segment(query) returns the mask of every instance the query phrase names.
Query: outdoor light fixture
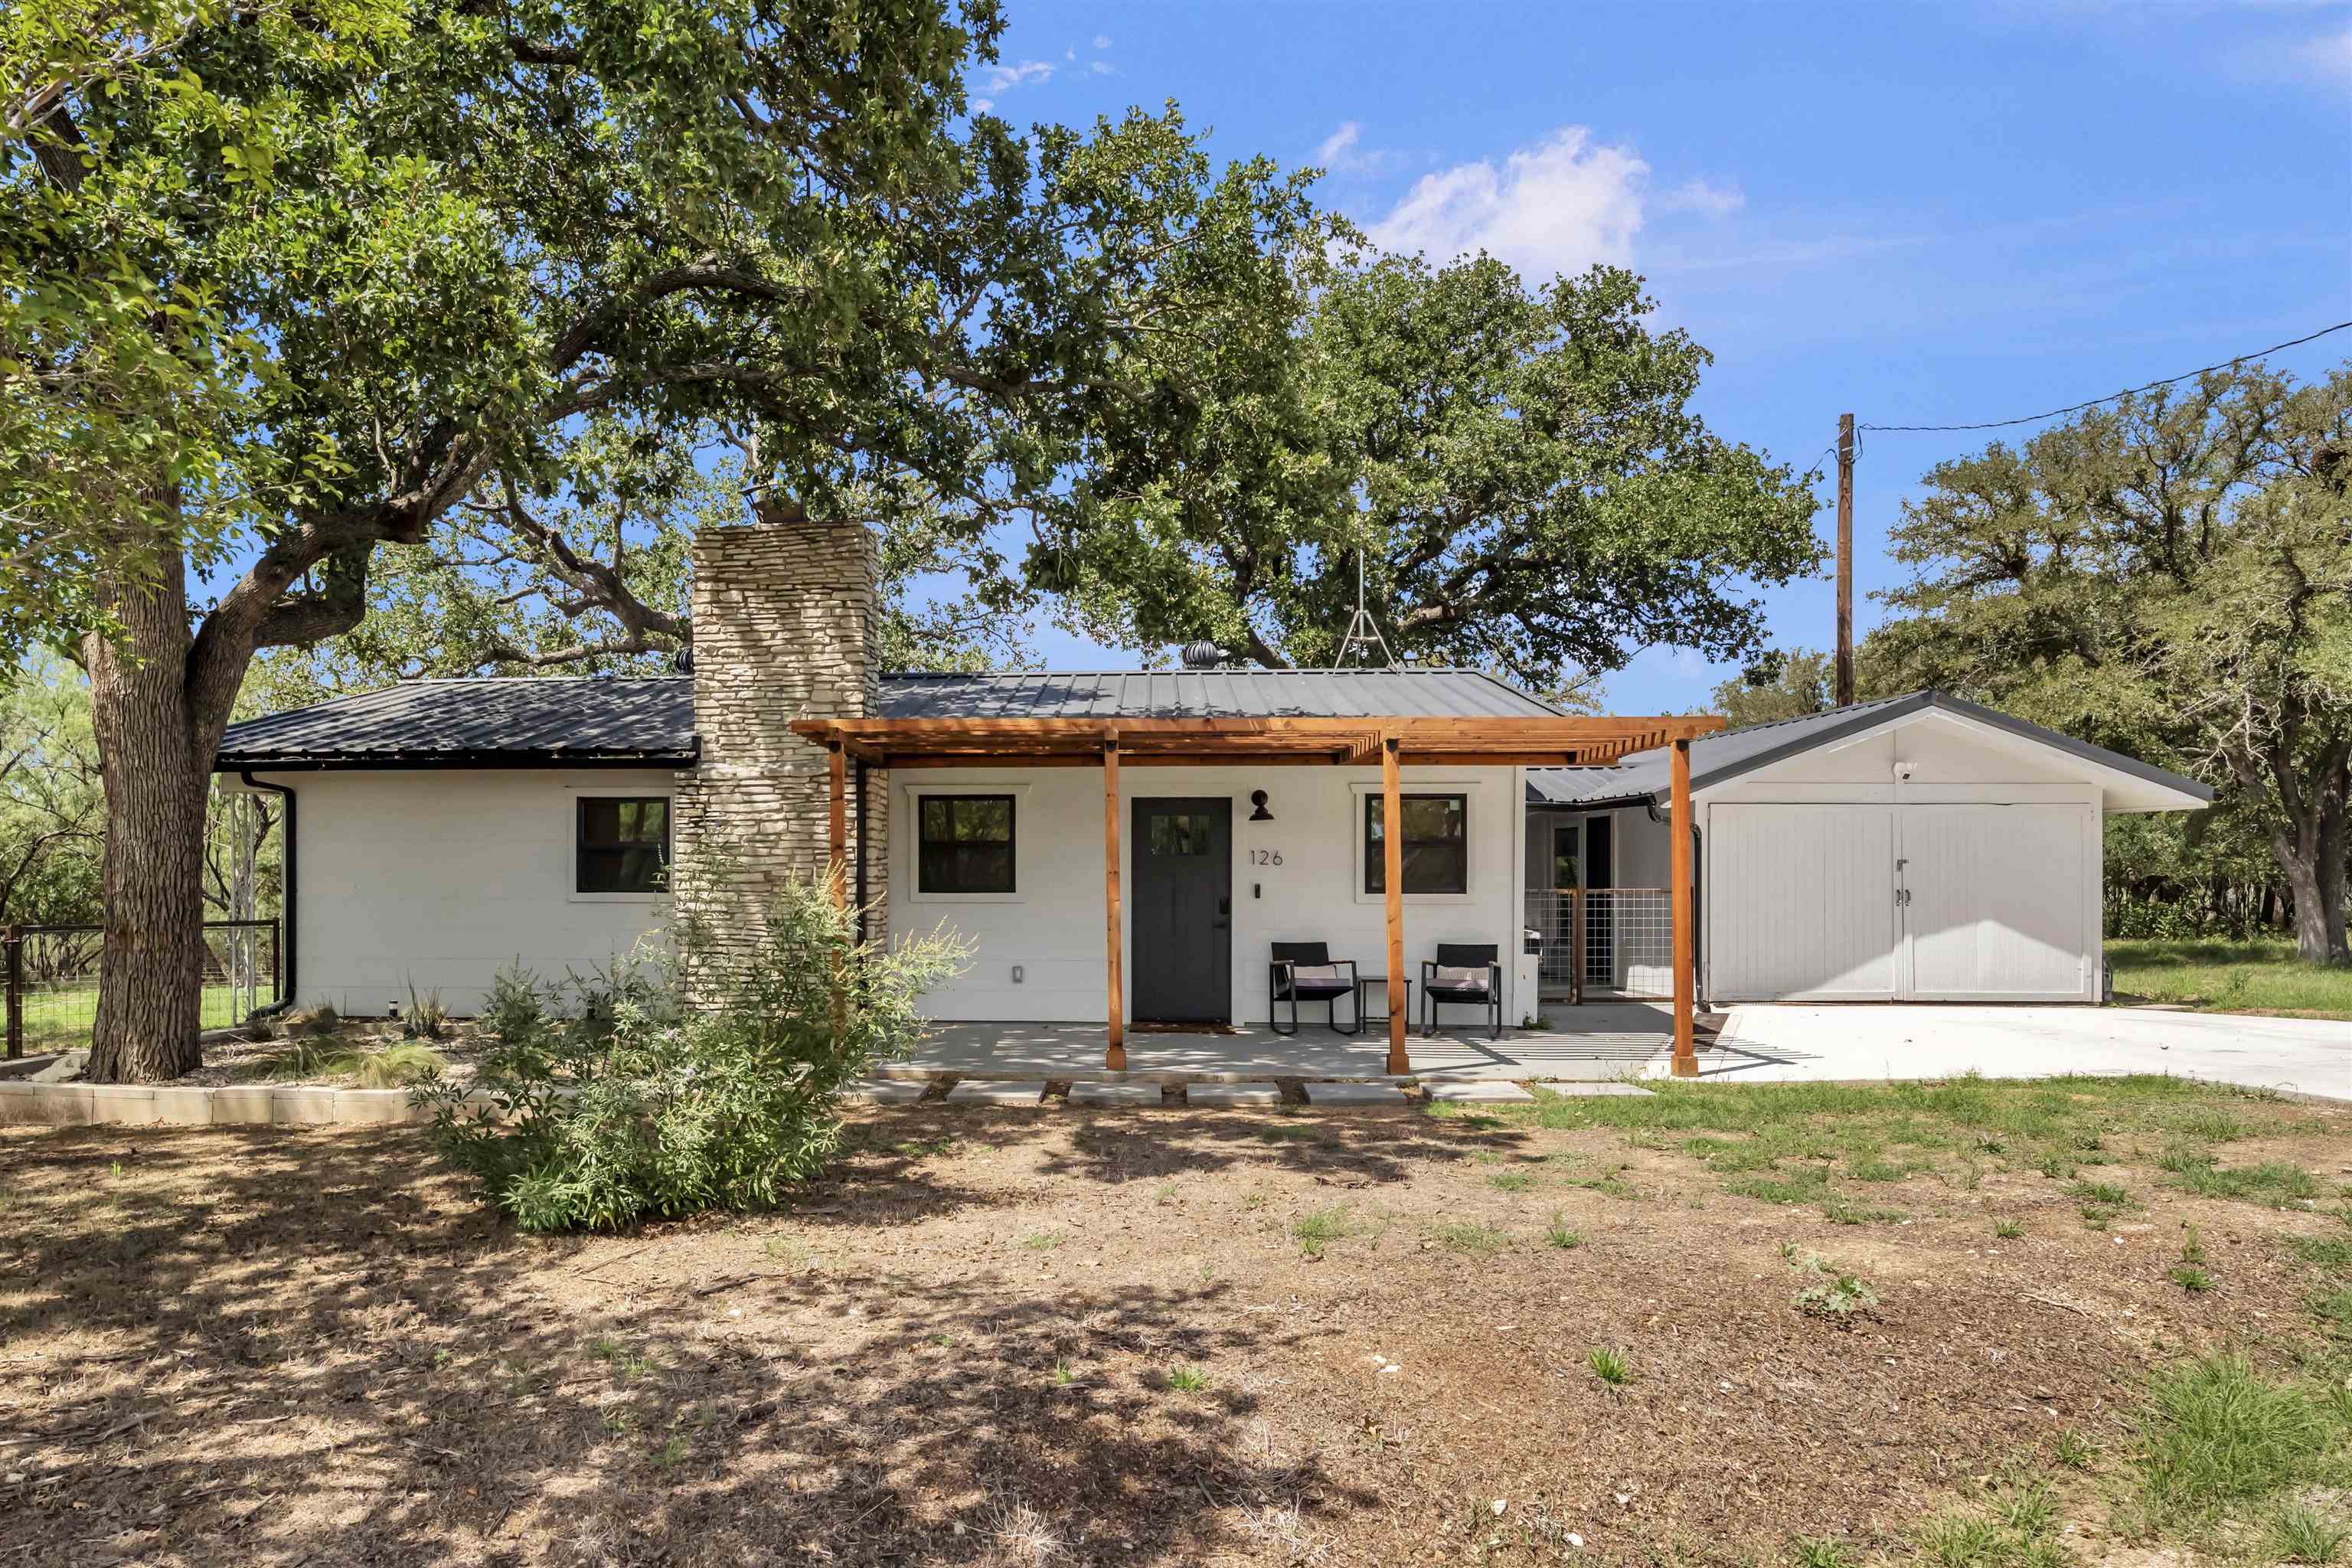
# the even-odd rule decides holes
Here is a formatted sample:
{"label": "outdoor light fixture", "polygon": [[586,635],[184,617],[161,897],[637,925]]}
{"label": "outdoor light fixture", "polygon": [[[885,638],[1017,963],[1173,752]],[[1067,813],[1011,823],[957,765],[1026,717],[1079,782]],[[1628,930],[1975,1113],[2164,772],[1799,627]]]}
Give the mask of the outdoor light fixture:
{"label": "outdoor light fixture", "polygon": [[1270,822],[1276,819],[1267,808],[1267,792],[1261,789],[1251,792],[1250,800],[1255,809],[1248,820],[1252,822]]}

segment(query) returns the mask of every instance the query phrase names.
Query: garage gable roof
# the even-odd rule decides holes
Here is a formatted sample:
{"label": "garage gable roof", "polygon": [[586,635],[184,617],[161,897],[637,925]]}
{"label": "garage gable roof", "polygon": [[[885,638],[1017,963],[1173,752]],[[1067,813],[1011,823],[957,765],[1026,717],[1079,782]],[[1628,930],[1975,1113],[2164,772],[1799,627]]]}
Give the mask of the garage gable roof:
{"label": "garage gable roof", "polygon": [[[1950,694],[1931,689],[1706,736],[1690,742],[1692,789],[1697,792],[1919,712],[1937,710],[1986,724],[2068,755],[2205,803],[2214,795],[2210,785]],[[1642,754],[1613,769],[1528,769],[1528,802],[1538,805],[1585,806],[1666,803],[1669,763],[1664,750]]]}

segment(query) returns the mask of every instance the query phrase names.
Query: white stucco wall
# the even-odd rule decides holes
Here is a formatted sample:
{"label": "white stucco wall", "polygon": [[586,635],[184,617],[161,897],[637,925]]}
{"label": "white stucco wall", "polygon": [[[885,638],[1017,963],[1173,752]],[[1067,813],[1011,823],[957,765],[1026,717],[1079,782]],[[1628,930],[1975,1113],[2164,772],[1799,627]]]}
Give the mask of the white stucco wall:
{"label": "white stucco wall", "polygon": [[667,920],[667,896],[575,893],[575,802],[582,795],[670,795],[675,775],[667,770],[572,769],[320,772],[256,775],[298,792],[297,996],[304,1004],[326,1002],[354,1015],[375,1016],[405,1000],[412,980],[419,994],[436,990],[453,1013],[478,1011],[496,972],[517,962],[551,981],[607,964]]}
{"label": "white stucco wall", "polygon": [[[1106,963],[1102,775],[1094,768],[901,770],[891,777],[890,923],[895,937],[947,926],[973,942],[976,951],[964,974],[931,992],[925,1007],[937,1018],[966,1020],[1101,1021],[1105,1014]],[[1365,973],[1385,972],[1386,940],[1383,899],[1361,891],[1361,799],[1381,787],[1378,767],[1151,767],[1129,763],[1121,768],[1122,879],[1132,885],[1132,801],[1155,797],[1222,797],[1232,801],[1234,882],[1232,1016],[1239,1023],[1266,1020],[1268,945],[1275,941],[1326,941],[1335,959],[1354,959]],[[1517,1023],[1523,1010],[1510,991],[1519,933],[1523,785],[1517,770],[1507,767],[1405,768],[1404,793],[1463,793],[1467,796],[1468,893],[1459,896],[1410,895],[1404,900],[1406,973],[1416,979],[1439,942],[1496,942],[1504,965],[1507,1022]],[[916,891],[914,799],[929,792],[1013,793],[1016,796],[1016,893],[1007,897],[945,899]],[[1251,824],[1249,795],[1265,788],[1275,821]],[[1127,941],[1129,994],[1139,956]],[[1259,864],[1259,856],[1280,853],[1282,865]],[[1466,1021],[1467,1012],[1449,1010],[1448,1022]]]}

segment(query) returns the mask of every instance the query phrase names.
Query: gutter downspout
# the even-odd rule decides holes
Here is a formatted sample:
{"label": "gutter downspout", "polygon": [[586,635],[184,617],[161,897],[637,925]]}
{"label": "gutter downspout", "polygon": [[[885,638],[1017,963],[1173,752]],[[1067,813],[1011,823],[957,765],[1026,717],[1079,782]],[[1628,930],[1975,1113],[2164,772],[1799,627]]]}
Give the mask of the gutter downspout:
{"label": "gutter downspout", "polygon": [[856,933],[858,945],[863,948],[867,939],[867,763],[861,759],[855,762],[854,786],[856,790],[855,818],[856,865],[855,869]]}
{"label": "gutter downspout", "polygon": [[280,997],[268,1006],[257,1010],[252,1016],[260,1018],[274,1017],[289,1009],[297,994],[297,925],[299,875],[296,792],[289,786],[257,781],[251,771],[240,771],[238,777],[248,789],[278,795],[282,801],[283,884],[281,891],[282,955],[282,983]]}

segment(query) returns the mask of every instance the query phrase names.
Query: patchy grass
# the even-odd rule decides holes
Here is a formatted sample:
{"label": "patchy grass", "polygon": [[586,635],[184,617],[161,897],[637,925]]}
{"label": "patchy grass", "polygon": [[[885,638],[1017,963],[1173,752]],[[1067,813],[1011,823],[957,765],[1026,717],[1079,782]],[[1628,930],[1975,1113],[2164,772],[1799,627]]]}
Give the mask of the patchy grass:
{"label": "patchy grass", "polygon": [[2255,1202],[2280,1208],[2317,1200],[2323,1191],[2317,1180],[2308,1172],[2288,1163],[2273,1161],[2249,1167],[2223,1168],[2209,1160],[2181,1159],[2173,1168],[2177,1185],[2199,1196]]}
{"label": "patchy grass", "polygon": [[[1472,1121],[1401,1109],[1342,1114],[1160,1113],[1125,1124],[989,1108],[877,1106],[851,1116],[838,1157],[777,1210],[584,1237],[523,1237],[420,1154],[415,1130],[95,1128],[0,1131],[0,1394],[11,1446],[0,1479],[0,1562],[497,1562],[524,1568],[637,1563],[705,1568],[757,1561],[1202,1565],[1461,1562],[1851,1568],[1938,1561],[2094,1564],[2264,1563],[2316,1547],[2292,1510],[2336,1516],[2352,1405],[2352,1229],[2332,1213],[2202,1195],[2167,1179],[2161,1151],[2228,1148],[2231,1169],[2281,1163],[2331,1179],[2352,1139],[2352,1113],[2165,1080],[1906,1086],[1664,1086],[1655,1100],[1544,1101]],[[2252,1464],[2280,1484],[2206,1507],[2197,1455],[2239,1444],[2152,1395],[2179,1367],[2233,1354],[2339,1435]],[[2111,1184],[2141,1205],[2105,1234],[2075,1224],[2074,1180]],[[1793,1293],[1850,1280],[1879,1303],[1816,1316]],[[1773,1204],[1729,1189],[1741,1182],[1794,1183],[1801,1201]],[[1839,1227],[1865,1203],[1906,1220]],[[1625,1377],[1609,1382],[1580,1346],[1607,1349]],[[1538,1173],[1540,1201],[1486,1178]],[[2177,1265],[2215,1279],[2200,1293],[2168,1277]],[[1638,1205],[1570,1175],[1636,1189]]]}
{"label": "patchy grass", "polygon": [[2158,1374],[2139,1432],[2145,1448],[2139,1462],[2145,1491],[2159,1517],[2210,1516],[2228,1504],[2270,1497],[2327,1476],[2331,1453],[2341,1447],[2349,1435],[2340,1415],[2303,1385],[2265,1378],[2242,1355],[2221,1353],[2191,1361]]}
{"label": "patchy grass", "polygon": [[2296,958],[2293,941],[2107,941],[2105,953],[2118,1000],[2171,1003],[2221,1011],[2343,1018],[2352,1018],[2352,970],[2306,963]]}

